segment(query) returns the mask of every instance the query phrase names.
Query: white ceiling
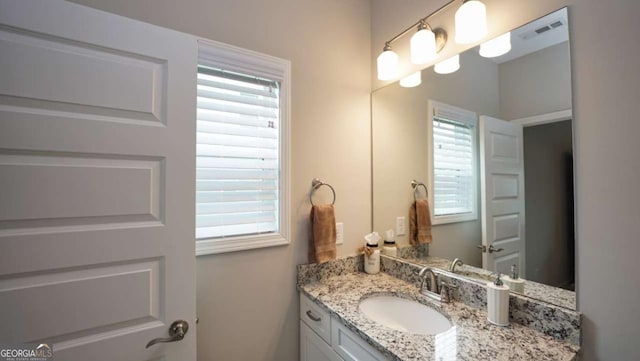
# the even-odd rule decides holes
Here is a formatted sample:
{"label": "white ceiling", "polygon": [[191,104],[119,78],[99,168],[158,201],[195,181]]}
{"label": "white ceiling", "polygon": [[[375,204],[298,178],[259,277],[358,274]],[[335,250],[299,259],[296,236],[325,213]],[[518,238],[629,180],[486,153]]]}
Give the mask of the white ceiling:
{"label": "white ceiling", "polygon": [[[490,59],[498,64],[506,62],[526,55],[557,44],[567,41],[569,40],[568,29],[567,10],[564,8],[555,12],[533,21],[516,29],[511,32],[511,39],[512,47],[511,51],[504,55]],[[474,48],[477,52],[479,47]],[[558,27],[551,27],[552,24]],[[549,30],[543,31],[545,29]]]}

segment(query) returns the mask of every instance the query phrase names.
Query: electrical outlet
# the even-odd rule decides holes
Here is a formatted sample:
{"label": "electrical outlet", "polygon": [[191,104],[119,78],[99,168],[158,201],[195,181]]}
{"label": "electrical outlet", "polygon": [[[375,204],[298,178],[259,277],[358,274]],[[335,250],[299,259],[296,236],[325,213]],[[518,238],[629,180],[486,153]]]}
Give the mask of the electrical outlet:
{"label": "electrical outlet", "polygon": [[344,233],[343,224],[342,222],[338,222],[337,224],[336,222],[336,244],[338,245],[343,244],[344,238],[343,240]]}
{"label": "electrical outlet", "polygon": [[400,236],[401,235],[405,235],[406,232],[405,227],[405,217],[397,217],[396,220],[396,235]]}

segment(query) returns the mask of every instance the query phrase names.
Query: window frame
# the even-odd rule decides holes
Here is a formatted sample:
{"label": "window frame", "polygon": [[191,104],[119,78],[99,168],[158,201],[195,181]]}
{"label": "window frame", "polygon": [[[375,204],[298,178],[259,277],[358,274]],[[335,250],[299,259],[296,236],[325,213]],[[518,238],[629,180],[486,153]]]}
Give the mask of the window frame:
{"label": "window frame", "polygon": [[[478,220],[479,204],[478,198],[479,192],[479,172],[478,161],[479,157],[478,134],[478,117],[476,113],[468,110],[433,100],[429,99],[428,104],[427,136],[428,142],[429,158],[429,162],[428,166],[429,170],[429,196],[428,198],[431,210],[431,220],[433,225],[445,224]],[[435,196],[434,180],[435,176],[433,125],[434,118],[438,118],[466,125],[470,127],[472,134],[473,174],[472,185],[472,212],[459,214],[436,215],[434,202]]]}
{"label": "window frame", "polygon": [[[291,225],[290,212],[290,177],[291,161],[290,157],[291,135],[290,130],[291,64],[289,60],[284,59],[210,40],[198,39],[198,65],[227,70],[253,76],[260,77],[280,82],[280,118],[279,141],[278,232],[265,234],[245,235],[195,240],[196,246],[196,256],[223,253],[290,244]],[[196,143],[194,133],[194,148]],[[195,192],[194,194],[194,208],[195,206]]]}

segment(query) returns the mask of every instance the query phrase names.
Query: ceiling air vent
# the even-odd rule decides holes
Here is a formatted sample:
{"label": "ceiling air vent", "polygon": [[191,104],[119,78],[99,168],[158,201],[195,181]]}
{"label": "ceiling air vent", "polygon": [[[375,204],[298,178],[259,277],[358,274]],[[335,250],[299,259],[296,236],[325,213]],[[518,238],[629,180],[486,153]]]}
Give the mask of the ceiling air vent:
{"label": "ceiling air vent", "polygon": [[524,40],[528,40],[542,34],[554,29],[561,27],[565,25],[565,21],[562,19],[555,19],[545,24],[543,24],[537,27],[533,30],[518,35]]}

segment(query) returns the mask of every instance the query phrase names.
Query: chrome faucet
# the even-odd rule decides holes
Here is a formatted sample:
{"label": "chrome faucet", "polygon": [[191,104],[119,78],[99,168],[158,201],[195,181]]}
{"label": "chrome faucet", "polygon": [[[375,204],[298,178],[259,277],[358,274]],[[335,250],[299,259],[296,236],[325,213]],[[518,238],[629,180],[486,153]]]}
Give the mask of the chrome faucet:
{"label": "chrome faucet", "polygon": [[419,272],[419,276],[422,279],[420,287],[420,291],[423,292],[424,288],[424,284],[427,277],[429,278],[429,291],[435,293],[435,294],[439,294],[438,286],[437,281],[437,277],[433,270],[431,268],[425,267]]}
{"label": "chrome faucet", "polygon": [[455,258],[453,262],[451,264],[449,268],[449,271],[453,273],[455,273],[455,268],[456,266],[460,266],[464,265],[463,261],[461,259],[457,258]]}

